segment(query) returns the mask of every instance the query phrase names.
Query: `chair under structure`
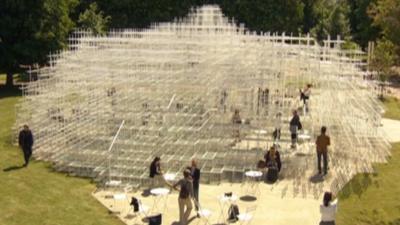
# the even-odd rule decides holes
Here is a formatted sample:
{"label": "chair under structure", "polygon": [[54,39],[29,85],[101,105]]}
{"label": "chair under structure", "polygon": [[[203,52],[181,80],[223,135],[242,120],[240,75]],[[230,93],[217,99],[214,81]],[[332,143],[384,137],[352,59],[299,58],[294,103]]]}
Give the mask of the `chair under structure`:
{"label": "chair under structure", "polygon": [[257,208],[257,206],[251,206],[246,208],[246,212],[244,213],[239,213],[238,217],[238,221],[240,225],[250,225],[254,217],[254,214]]}

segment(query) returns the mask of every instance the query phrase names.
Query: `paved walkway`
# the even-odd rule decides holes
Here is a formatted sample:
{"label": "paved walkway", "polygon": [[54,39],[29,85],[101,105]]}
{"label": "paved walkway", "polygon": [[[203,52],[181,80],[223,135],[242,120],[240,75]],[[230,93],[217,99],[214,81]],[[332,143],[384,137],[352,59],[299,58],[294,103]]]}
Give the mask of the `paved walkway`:
{"label": "paved walkway", "polygon": [[386,119],[382,119],[382,130],[385,134],[390,142],[400,142],[400,121],[398,120]]}
{"label": "paved walkway", "polygon": [[[254,218],[251,224],[258,225],[291,225],[295,224],[308,225],[316,225],[319,221],[319,206],[320,200],[310,197],[296,196],[290,195],[282,196],[282,190],[278,190],[286,185],[282,184],[276,185],[271,185],[263,183],[259,184],[260,192],[257,196],[256,200],[251,196],[246,194],[246,186],[239,184],[232,184],[224,183],[220,185],[201,185],[200,200],[202,207],[211,210],[213,214],[210,218],[210,224],[221,224],[228,214],[226,205],[223,212],[223,218],[218,218],[221,214],[221,207],[218,197],[227,192],[232,192],[240,198],[235,202],[239,207],[240,212],[245,213],[248,207],[257,206],[256,211],[254,213]],[[136,220],[127,214],[128,206],[128,200],[122,201],[114,201],[111,197],[112,192],[102,191],[94,193],[94,197],[96,198],[111,211],[123,211],[117,216],[129,225],[136,224],[144,224],[140,220]],[[166,203],[167,207],[163,214],[163,224],[171,225],[178,225],[179,214],[177,196],[177,192],[175,191],[168,196]],[[140,199],[143,203],[151,208],[154,202],[154,196],[150,196],[144,197],[141,192],[127,194],[129,197],[134,196]],[[201,221],[195,217],[194,209],[190,217],[194,220],[189,224],[197,224]],[[158,202],[162,209],[163,202]]]}
{"label": "paved walkway", "polygon": [[[294,174],[288,174],[292,179],[283,179],[273,185],[260,182],[258,187],[260,191],[256,200],[249,198],[249,194],[245,185],[241,184],[233,184],[223,183],[219,185],[201,185],[200,198],[203,207],[211,210],[213,214],[210,218],[210,224],[216,224],[221,223],[221,206],[218,197],[227,192],[232,192],[240,198],[236,202],[241,212],[245,212],[247,207],[253,206],[257,206],[252,224],[259,225],[290,225],[294,224],[309,225],[314,225],[318,224],[320,216],[319,211],[319,206],[322,197],[322,193],[326,190],[332,190],[330,184],[335,174],[328,175],[325,180],[315,176],[313,169],[307,169]],[[97,191],[92,195],[111,211],[119,211],[118,217],[128,225],[137,224],[144,224],[140,220],[136,220],[128,215],[129,205],[128,203],[131,195],[141,199],[144,204],[153,207],[154,201],[154,196],[143,195],[143,192],[129,193],[125,200],[113,200],[112,195],[117,192],[101,191]],[[166,204],[168,209],[163,212],[163,224],[171,225],[178,225],[177,220],[179,216],[178,212],[177,193],[173,191],[168,197],[166,201],[158,204]],[[390,142],[400,142],[400,121],[387,119],[383,119],[381,131],[385,133]],[[308,164],[313,163],[315,156],[306,154],[302,160],[297,160]],[[194,220],[189,224],[198,224],[199,219],[193,217],[194,211],[191,216]],[[222,214],[225,219],[227,216],[227,208],[225,208]],[[313,165],[308,165],[313,168]]]}

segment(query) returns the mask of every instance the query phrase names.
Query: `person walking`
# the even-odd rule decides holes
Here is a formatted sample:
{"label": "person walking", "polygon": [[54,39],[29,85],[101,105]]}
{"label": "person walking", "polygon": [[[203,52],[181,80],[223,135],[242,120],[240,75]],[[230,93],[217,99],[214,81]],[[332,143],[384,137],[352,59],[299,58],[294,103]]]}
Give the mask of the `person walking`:
{"label": "person walking", "polygon": [[335,218],[337,210],[337,204],[338,200],[336,198],[333,202],[333,196],[331,192],[325,192],[324,195],[323,200],[323,204],[320,205],[321,220],[319,224],[322,225],[335,225]]}
{"label": "person walking", "polygon": [[[180,225],[184,225],[188,224],[188,219],[193,208],[191,198],[193,198],[193,185],[190,170],[187,169],[183,171],[183,178],[173,185],[172,186],[174,189],[179,190],[179,195],[178,199],[179,209],[179,221]],[[181,187],[178,189],[177,186]]]}
{"label": "person walking", "polygon": [[29,125],[24,125],[22,130],[19,133],[19,140],[18,138],[19,145],[22,150],[24,155],[24,159],[25,163],[22,165],[25,167],[27,167],[29,163],[30,158],[32,154],[32,148],[34,141],[32,133],[28,126]]}
{"label": "person walking", "polygon": [[300,99],[303,100],[303,104],[304,112],[307,113],[308,113],[309,108],[308,107],[308,102],[310,98],[311,94],[311,89],[312,85],[311,84],[307,84],[305,88],[302,90],[300,90]]}
{"label": "person walking", "polygon": [[297,132],[302,129],[302,125],[300,121],[300,118],[296,110],[293,111],[293,116],[291,120],[290,119],[289,127],[291,135],[291,148],[296,148],[297,140]]}
{"label": "person walking", "polygon": [[[190,170],[193,184],[193,193],[195,201],[195,208],[198,213],[199,207],[199,188],[200,174],[201,176],[200,170],[197,166],[197,164],[196,160],[193,159],[191,163],[191,166],[187,168]],[[197,216],[199,217],[199,215],[197,212]]]}
{"label": "person walking", "polygon": [[322,173],[321,162],[321,157],[323,160],[323,170],[325,176],[327,174],[328,166],[328,156],[327,149],[328,151],[328,146],[330,146],[330,138],[327,134],[326,136],[327,127],[323,126],[321,128],[321,134],[317,137],[316,142],[317,157],[318,165],[318,171],[320,175]]}

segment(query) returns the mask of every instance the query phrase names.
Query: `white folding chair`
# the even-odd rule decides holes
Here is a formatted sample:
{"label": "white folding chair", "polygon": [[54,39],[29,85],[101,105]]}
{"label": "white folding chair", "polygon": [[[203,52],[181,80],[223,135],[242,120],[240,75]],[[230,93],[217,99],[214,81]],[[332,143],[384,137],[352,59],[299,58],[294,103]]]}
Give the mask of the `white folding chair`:
{"label": "white folding chair", "polygon": [[[124,193],[115,193],[117,194],[113,194],[114,206],[113,204],[114,212],[119,214],[123,214],[125,210],[125,205],[124,203],[129,200],[127,200],[127,195]],[[117,209],[119,208],[118,205],[119,205],[118,202],[122,202],[121,205],[122,203],[122,207],[121,209]]]}
{"label": "white folding chair", "polygon": [[137,224],[137,222],[144,218],[148,216],[148,213],[150,209],[151,208],[147,206],[143,204],[142,204],[141,200],[138,199],[138,202],[139,206],[138,211],[135,212],[134,209],[134,205],[130,206],[130,209],[128,213],[127,217],[132,216],[133,216],[135,220],[134,219],[134,224]]}
{"label": "white folding chair", "polygon": [[[129,201],[127,193],[133,190],[131,186],[127,186],[123,188],[123,192],[118,192],[114,194],[113,193],[114,207],[113,205],[115,214],[116,213],[119,213],[121,216],[125,211],[126,209],[125,202]],[[118,202],[122,202],[122,206],[121,209],[118,209]]]}
{"label": "white folding chair", "polygon": [[251,206],[246,208],[246,212],[244,213],[240,213],[238,216],[238,220],[240,225],[249,225],[251,222],[254,216],[254,211],[256,210],[257,206]]}

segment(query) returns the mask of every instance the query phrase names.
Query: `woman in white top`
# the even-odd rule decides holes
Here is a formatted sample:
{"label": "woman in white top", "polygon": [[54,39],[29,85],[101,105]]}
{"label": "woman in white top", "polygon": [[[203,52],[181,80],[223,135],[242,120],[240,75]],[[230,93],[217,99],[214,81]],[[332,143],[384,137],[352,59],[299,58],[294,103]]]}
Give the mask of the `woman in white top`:
{"label": "woman in white top", "polygon": [[331,192],[325,192],[324,195],[323,200],[323,204],[320,205],[321,220],[320,225],[335,225],[335,217],[337,210],[337,199],[336,199],[333,201],[332,202],[333,196]]}

